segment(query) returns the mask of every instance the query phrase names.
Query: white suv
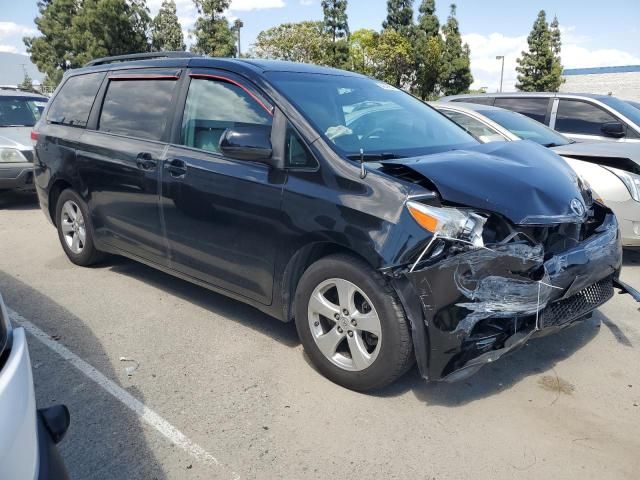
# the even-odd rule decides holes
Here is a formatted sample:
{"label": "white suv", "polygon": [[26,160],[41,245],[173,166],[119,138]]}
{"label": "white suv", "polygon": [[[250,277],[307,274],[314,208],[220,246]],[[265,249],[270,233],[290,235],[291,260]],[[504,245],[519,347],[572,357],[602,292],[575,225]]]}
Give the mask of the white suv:
{"label": "white suv", "polygon": [[476,103],[498,107],[517,112],[530,117],[579,142],[592,141],[640,142],[640,110],[629,103],[612,96],[591,94],[547,93],[537,93],[515,92],[516,93],[472,94],[444,97],[439,101]]}

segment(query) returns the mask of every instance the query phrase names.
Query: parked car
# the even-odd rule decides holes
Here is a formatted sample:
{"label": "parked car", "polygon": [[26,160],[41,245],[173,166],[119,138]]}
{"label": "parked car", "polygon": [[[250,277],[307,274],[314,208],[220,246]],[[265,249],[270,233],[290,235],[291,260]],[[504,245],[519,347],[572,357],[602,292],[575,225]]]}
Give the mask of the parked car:
{"label": "parked car", "polygon": [[57,228],[61,246],[72,263],[91,266],[105,252],[123,255],[247,303],[283,321],[294,320],[304,348],[317,368],[332,381],[355,390],[377,389],[398,379],[416,359],[422,376],[430,380],[462,378],[537,335],[560,329],[584,317],[612,297],[614,288],[635,292],[619,280],[622,252],[616,217],[609,208],[593,200],[590,192],[571,169],[552,152],[528,141],[482,144],[443,115],[401,90],[355,73],[303,64],[262,60],[205,58],[182,53],[161,53],[100,59],[66,75],[34,131],[36,146],[35,181],[41,208]]}
{"label": "parked car", "polygon": [[0,296],[0,479],[67,479],[68,475],[55,444],[61,441],[69,425],[69,413],[65,406],[60,405],[36,411],[36,405],[31,367],[25,331],[22,327],[13,328],[1,295]]}
{"label": "parked car", "polygon": [[33,190],[33,147],[30,134],[46,104],[48,98],[37,94],[11,90],[0,89],[0,191],[13,189],[20,190]]}
{"label": "parked car", "polygon": [[640,143],[640,111],[624,101],[612,96],[591,94],[545,93],[535,93],[513,92],[515,93],[471,94],[444,97],[440,101],[475,103],[503,108],[523,114],[577,141],[607,141]]}
{"label": "parked car", "polygon": [[597,194],[615,213],[621,226],[623,247],[640,247],[640,146],[626,143],[590,142],[578,143],[525,116],[512,111],[480,104],[454,102],[444,103],[436,102],[431,105],[483,142],[529,140],[549,148],[566,160],[569,164],[594,190]]}

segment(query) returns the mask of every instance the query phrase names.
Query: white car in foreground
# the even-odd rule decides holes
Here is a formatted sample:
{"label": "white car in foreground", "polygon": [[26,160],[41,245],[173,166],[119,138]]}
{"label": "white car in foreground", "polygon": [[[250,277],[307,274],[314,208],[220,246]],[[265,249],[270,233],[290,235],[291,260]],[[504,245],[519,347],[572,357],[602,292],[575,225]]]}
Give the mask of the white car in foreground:
{"label": "white car in foreground", "polygon": [[41,410],[36,409],[32,372],[25,332],[23,328],[12,328],[2,297],[0,295],[0,479],[6,480],[57,479],[67,479],[68,475],[55,445],[63,438],[69,424],[69,414],[67,408],[60,405]]}
{"label": "white car in foreground", "polygon": [[549,148],[566,160],[576,173],[588,182],[595,193],[616,215],[621,228],[623,247],[640,247],[640,145],[629,143],[593,142],[577,143],[552,130],[544,125],[516,112],[491,106],[471,103],[451,102],[445,103],[438,102],[430,104],[458,124],[482,142],[529,140]]}

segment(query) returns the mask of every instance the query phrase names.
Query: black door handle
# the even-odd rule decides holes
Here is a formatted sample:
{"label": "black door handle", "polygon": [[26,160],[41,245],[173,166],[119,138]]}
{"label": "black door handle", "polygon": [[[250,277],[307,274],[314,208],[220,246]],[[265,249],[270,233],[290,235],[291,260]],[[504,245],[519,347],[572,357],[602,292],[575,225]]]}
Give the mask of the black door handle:
{"label": "black door handle", "polygon": [[136,160],[136,164],[139,169],[146,171],[151,171],[155,169],[157,163],[150,153],[146,152],[142,152],[137,155]]}
{"label": "black door handle", "polygon": [[177,159],[173,159],[165,163],[165,168],[169,171],[170,175],[175,178],[183,178],[187,172],[187,168],[186,163],[182,160]]}

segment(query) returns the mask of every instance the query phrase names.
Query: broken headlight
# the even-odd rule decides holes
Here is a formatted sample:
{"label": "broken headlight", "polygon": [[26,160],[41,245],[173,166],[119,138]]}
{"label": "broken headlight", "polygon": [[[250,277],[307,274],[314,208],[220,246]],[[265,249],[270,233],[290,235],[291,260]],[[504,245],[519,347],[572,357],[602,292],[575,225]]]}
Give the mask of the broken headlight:
{"label": "broken headlight", "polygon": [[459,240],[477,247],[482,247],[484,244],[482,237],[483,228],[486,221],[485,217],[471,210],[448,207],[436,207],[427,205],[413,201],[409,201],[406,205],[411,215],[421,227],[427,230],[439,238]]}

